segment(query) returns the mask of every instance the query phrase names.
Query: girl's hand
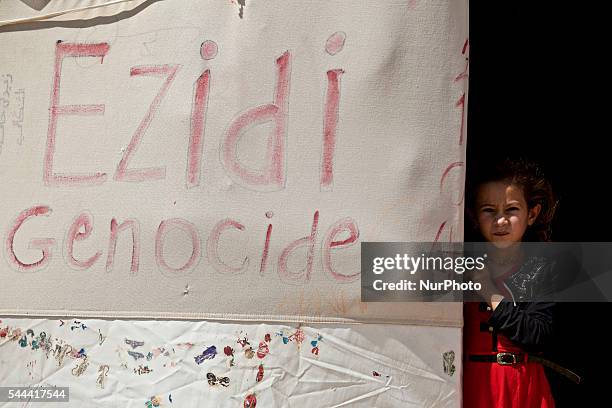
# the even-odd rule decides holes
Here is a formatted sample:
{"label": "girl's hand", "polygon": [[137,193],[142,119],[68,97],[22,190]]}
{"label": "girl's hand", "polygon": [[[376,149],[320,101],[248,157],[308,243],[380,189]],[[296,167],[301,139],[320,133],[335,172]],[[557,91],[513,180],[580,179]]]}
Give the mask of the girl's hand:
{"label": "girl's hand", "polygon": [[487,266],[480,270],[473,270],[471,276],[471,280],[475,283],[481,283],[481,289],[479,293],[483,300],[489,304],[494,311],[495,309],[504,297],[501,294],[499,290],[491,277],[491,273]]}

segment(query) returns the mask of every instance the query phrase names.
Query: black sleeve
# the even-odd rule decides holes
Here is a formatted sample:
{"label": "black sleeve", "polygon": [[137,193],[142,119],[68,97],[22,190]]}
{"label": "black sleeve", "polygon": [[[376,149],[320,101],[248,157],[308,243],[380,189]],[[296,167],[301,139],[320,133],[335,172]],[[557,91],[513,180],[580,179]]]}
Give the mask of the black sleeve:
{"label": "black sleeve", "polygon": [[553,320],[555,304],[550,302],[521,302],[516,304],[504,298],[497,307],[489,319],[488,324],[517,344],[521,346],[527,350],[536,351],[542,350],[544,346],[552,340],[553,332]]}

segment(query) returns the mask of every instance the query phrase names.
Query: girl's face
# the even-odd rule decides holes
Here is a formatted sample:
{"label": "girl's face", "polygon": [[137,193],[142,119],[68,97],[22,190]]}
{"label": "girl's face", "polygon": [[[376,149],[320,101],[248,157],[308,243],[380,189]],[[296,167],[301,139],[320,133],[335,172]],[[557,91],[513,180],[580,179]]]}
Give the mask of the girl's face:
{"label": "girl's face", "polygon": [[481,185],[478,189],[476,199],[476,218],[480,232],[485,239],[499,248],[509,248],[513,243],[520,242],[528,226],[534,223],[541,209],[539,203],[529,210],[521,187],[505,182],[489,182]]}

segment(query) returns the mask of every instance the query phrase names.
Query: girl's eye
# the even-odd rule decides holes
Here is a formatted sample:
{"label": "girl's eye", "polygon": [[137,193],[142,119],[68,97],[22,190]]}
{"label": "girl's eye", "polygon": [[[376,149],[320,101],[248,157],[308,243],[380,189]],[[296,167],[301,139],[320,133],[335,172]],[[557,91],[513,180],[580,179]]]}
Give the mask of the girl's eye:
{"label": "girl's eye", "polygon": [[511,207],[506,210],[510,212],[513,211],[517,211],[520,209],[517,207]]}
{"label": "girl's eye", "polygon": [[486,208],[481,210],[483,211],[481,212],[489,213],[493,213],[495,210],[491,208]]}

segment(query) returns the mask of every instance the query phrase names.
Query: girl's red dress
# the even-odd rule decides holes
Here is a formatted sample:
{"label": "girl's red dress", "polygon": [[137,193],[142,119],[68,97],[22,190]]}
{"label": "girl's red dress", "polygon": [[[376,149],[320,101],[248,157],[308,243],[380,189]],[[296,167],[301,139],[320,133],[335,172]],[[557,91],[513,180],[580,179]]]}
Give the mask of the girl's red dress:
{"label": "girl's red dress", "polygon": [[537,363],[522,363],[510,365],[501,365],[495,362],[474,362],[469,360],[469,354],[495,354],[499,352],[525,353],[520,347],[499,333],[493,333],[492,327],[488,327],[487,322],[493,313],[487,304],[471,302],[464,305],[464,349],[465,357],[463,379],[463,406],[467,408],[553,408],[555,404],[542,365]]}
{"label": "girl's red dress", "polygon": [[[514,352],[523,353],[522,349],[514,344],[500,333],[493,334],[486,326],[492,312],[487,305],[473,302],[464,304],[464,346],[463,407],[468,408],[554,408],[554,401],[543,368],[540,364],[530,362],[511,365],[501,365],[495,362],[470,362],[468,356],[472,354],[495,354],[499,352]],[[497,341],[493,343],[495,336]]]}
{"label": "girl's red dress", "polygon": [[[467,408],[553,408],[555,404],[543,367],[540,363],[526,362],[509,365],[501,365],[496,362],[478,362],[470,361],[469,356],[473,354],[482,355],[495,355],[500,352],[519,353],[526,353],[521,347],[500,333],[492,326],[488,324],[493,313],[492,308],[486,303],[469,302],[464,304],[464,361],[463,406]],[[507,299],[514,299],[504,281],[520,269],[520,263],[511,268],[502,275],[494,279],[496,285]],[[504,307],[513,307],[510,303],[505,301]],[[512,302],[515,308],[517,303]]]}

